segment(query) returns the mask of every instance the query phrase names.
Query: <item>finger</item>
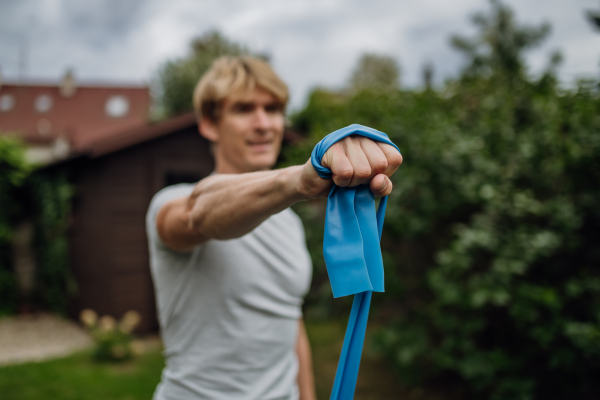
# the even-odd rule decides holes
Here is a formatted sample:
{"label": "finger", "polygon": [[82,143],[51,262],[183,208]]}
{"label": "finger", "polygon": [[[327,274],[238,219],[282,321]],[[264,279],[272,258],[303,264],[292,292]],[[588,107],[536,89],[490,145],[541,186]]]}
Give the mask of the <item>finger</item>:
{"label": "finger", "polygon": [[354,137],[348,137],[343,142],[345,152],[353,168],[353,175],[349,185],[351,187],[356,186],[369,180],[371,176],[371,168],[368,160],[361,146],[359,139]]}
{"label": "finger", "polygon": [[378,147],[382,150],[385,155],[388,164],[384,173],[389,177],[394,173],[403,162],[403,158],[399,151],[394,147],[390,145],[381,142],[377,142]]}
{"label": "finger", "polygon": [[376,142],[368,138],[360,138],[361,147],[370,164],[371,172],[370,178],[375,176],[386,172],[388,166],[388,162],[385,154],[382,149],[378,146]]}
{"label": "finger", "polygon": [[329,148],[323,158],[326,161],[322,165],[332,170],[333,180],[335,184],[341,187],[345,187],[349,185],[353,176],[353,167],[346,154],[342,145],[338,142]]}
{"label": "finger", "polygon": [[393,186],[391,180],[384,174],[377,174],[370,182],[370,188],[372,192],[375,197],[383,197],[388,195],[391,193]]}

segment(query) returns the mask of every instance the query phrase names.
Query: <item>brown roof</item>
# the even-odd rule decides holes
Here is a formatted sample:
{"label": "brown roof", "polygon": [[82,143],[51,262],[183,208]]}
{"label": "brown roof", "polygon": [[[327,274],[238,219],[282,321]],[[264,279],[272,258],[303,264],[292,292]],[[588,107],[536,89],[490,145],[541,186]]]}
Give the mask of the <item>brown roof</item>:
{"label": "brown roof", "polygon": [[[197,119],[195,113],[191,112],[162,121],[151,123],[149,122],[142,126],[128,130],[115,132],[103,138],[98,138],[92,141],[89,141],[85,147],[81,147],[75,151],[66,159],[56,161],[49,165],[58,165],[82,157],[88,157],[95,158],[121,150],[157,138],[186,129],[192,128],[197,129]],[[283,139],[284,143],[293,145],[299,143],[304,140],[304,137],[289,129],[285,129]]]}
{"label": "brown roof", "polygon": [[[90,147],[93,143],[133,129],[147,125],[150,100],[149,89],[145,86],[79,86],[72,97],[61,96],[59,85],[2,84],[0,88],[0,103],[10,96],[13,107],[3,112],[0,106],[0,132],[16,132],[28,142],[35,143],[50,141],[58,137],[66,137],[71,141],[72,150],[77,152]],[[128,111],[123,116],[110,116],[107,112],[107,103],[115,96],[121,96],[121,105],[124,98],[128,104]],[[42,108],[35,109],[43,95],[50,99],[51,107],[46,111]]]}
{"label": "brown roof", "polygon": [[[81,150],[94,158],[120,150],[134,145],[178,131],[188,128],[197,127],[197,120],[195,112],[191,112],[156,123],[143,126],[132,130],[120,132],[109,137],[95,141],[87,148]],[[285,143],[294,144],[301,142],[304,138],[297,133],[289,129],[285,129],[283,139]]]}
{"label": "brown roof", "polygon": [[100,139],[90,144],[88,148],[82,150],[94,158],[120,150],[125,148],[187,128],[196,126],[197,122],[195,113],[188,113],[154,124],[148,124],[144,126],[130,130],[119,132],[103,139]]}

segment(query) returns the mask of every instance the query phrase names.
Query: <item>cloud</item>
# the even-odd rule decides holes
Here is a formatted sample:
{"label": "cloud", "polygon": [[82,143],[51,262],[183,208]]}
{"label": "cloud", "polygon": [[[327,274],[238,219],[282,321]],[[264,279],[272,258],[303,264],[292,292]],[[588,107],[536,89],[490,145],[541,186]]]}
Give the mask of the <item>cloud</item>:
{"label": "cloud", "polygon": [[[10,78],[18,75],[18,50],[23,42],[27,42],[28,77],[58,80],[67,66],[75,67],[76,77],[86,80],[148,81],[159,65],[168,59],[185,55],[191,38],[212,29],[219,29],[232,39],[246,44],[258,51],[269,53],[276,69],[290,85],[293,106],[298,107],[304,100],[310,88],[319,85],[334,87],[344,84],[361,53],[367,51],[389,54],[402,65],[402,83],[406,86],[420,86],[422,66],[427,62],[433,63],[437,82],[456,73],[461,64],[460,55],[449,47],[448,38],[452,33],[471,34],[470,14],[490,9],[487,2],[472,0],[424,0],[417,2],[386,0],[359,1],[319,0],[225,0],[217,2],[190,0],[135,0],[131,1],[111,0],[0,0],[0,63],[2,74]],[[528,59],[534,73],[544,68],[551,50],[560,49],[566,57],[560,70],[561,76],[567,82],[581,76],[597,75],[600,56],[600,34],[593,31],[584,18],[584,9],[600,9],[596,0],[563,1],[559,0],[504,0],[514,9],[519,21],[536,25],[546,20],[553,24],[553,32],[547,43],[531,53]]]}

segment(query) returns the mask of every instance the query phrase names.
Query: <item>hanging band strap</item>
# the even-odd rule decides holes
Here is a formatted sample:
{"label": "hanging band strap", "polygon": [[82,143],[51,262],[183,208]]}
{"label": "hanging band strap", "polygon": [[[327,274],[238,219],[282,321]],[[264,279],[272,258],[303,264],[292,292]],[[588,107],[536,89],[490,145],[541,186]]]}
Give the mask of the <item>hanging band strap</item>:
{"label": "hanging band strap", "polygon": [[[326,214],[323,251],[334,298],[355,294],[354,299],[330,400],[349,400],[353,399],[362,351],[372,291],[384,292],[384,276],[380,242],[387,200],[387,196],[381,199],[379,208],[375,211],[375,199],[368,185],[360,185],[355,188],[334,186],[329,193]],[[328,179],[332,177],[331,170],[321,165],[321,160],[327,150],[336,142],[350,135],[359,135],[394,146],[399,151],[398,147],[392,143],[386,134],[365,126],[354,124],[328,135],[315,146],[311,156],[312,165],[321,177]]]}

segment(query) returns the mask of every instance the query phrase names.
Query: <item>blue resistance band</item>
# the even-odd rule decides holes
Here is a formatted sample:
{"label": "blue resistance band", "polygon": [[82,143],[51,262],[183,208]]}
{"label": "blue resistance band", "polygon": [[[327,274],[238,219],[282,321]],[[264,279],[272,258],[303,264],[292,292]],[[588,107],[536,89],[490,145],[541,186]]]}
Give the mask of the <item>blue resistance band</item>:
{"label": "blue resistance band", "polygon": [[[384,292],[384,274],[380,243],[387,200],[387,196],[382,198],[376,212],[374,197],[368,185],[360,185],[356,187],[339,187],[334,185],[329,194],[327,203],[323,249],[324,256],[334,298],[355,294],[330,400],[351,400],[354,396],[367,323],[370,304],[373,291]],[[313,166],[322,178],[330,179],[333,171],[321,165],[321,160],[327,150],[336,142],[350,135],[359,135],[394,146],[399,151],[398,147],[392,143],[386,134],[365,126],[354,124],[329,134],[318,143],[313,150],[311,160]]]}

